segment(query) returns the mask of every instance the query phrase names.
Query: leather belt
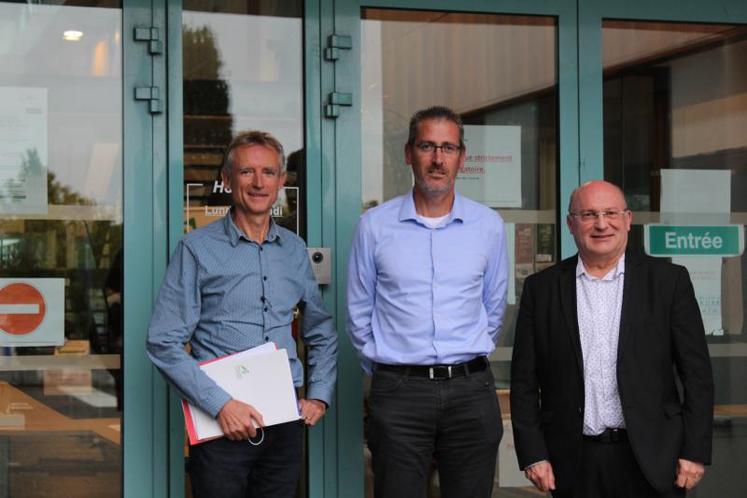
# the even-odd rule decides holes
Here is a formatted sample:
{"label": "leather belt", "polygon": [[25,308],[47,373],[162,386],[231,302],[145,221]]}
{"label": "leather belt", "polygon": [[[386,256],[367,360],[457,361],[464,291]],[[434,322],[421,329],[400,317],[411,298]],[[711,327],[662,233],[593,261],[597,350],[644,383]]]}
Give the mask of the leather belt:
{"label": "leather belt", "polygon": [[393,365],[376,363],[376,369],[378,370],[395,372],[407,375],[423,377],[433,380],[447,380],[456,377],[460,377],[467,376],[473,373],[485,370],[488,366],[488,362],[485,356],[481,356],[467,362],[454,364],[422,365]]}
{"label": "leather belt", "polygon": [[595,435],[584,435],[584,439],[597,442],[609,444],[612,443],[617,443],[626,439],[627,439],[627,430],[620,428],[606,428],[601,434]]}

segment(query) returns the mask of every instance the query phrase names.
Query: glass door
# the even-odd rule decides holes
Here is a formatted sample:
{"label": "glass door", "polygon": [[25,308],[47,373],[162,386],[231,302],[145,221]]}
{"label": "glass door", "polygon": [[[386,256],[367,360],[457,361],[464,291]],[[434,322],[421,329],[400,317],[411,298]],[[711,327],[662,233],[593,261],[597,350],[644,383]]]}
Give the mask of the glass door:
{"label": "glass door", "polygon": [[[336,183],[345,185],[345,195],[338,195],[337,217],[338,273],[343,276],[349,242],[360,212],[411,190],[413,183],[411,170],[405,163],[403,149],[407,139],[409,120],[415,111],[434,105],[445,105],[455,110],[465,122],[466,162],[455,183],[459,192],[501,213],[507,227],[510,264],[508,307],[497,349],[489,359],[496,381],[495,390],[503,411],[504,434],[497,463],[493,497],[537,495],[518,468],[512,442],[508,388],[514,324],[524,278],[559,261],[567,244],[561,243],[562,226],[558,222],[558,193],[566,197],[578,182],[576,137],[575,3],[564,2],[551,8],[521,6],[512,2],[438,4],[438,10],[413,2],[347,2],[337,8],[335,33],[351,36],[353,50],[336,61],[327,114],[334,115],[337,164],[361,164],[359,168],[336,169]],[[340,482],[345,486],[357,485],[347,474],[362,468],[363,496],[372,496],[372,472],[365,438],[369,378],[362,376],[357,356],[346,342],[341,354],[340,396],[350,420],[339,424],[339,436],[349,442],[341,448]],[[440,497],[437,461],[433,463],[428,496]],[[350,93],[351,109],[337,105]],[[349,71],[350,63],[359,63],[359,75]],[[344,286],[337,292],[341,303]]]}
{"label": "glass door", "polygon": [[[183,132],[183,234],[225,217],[231,203],[230,189],[222,183],[221,172],[225,149],[233,137],[242,131],[259,130],[271,133],[283,144],[287,160],[287,180],[271,212],[275,222],[302,237],[310,246],[315,244],[309,234],[317,231],[319,212],[306,201],[314,183],[308,175],[319,168],[307,168],[305,112],[304,39],[304,1],[234,2],[185,0],[181,14],[183,119],[181,125]],[[297,491],[297,497],[305,497],[312,477],[304,470]],[[303,342],[298,340],[299,356],[304,361]],[[310,445],[319,427],[309,431]],[[184,496],[191,496],[191,488],[187,481]],[[189,447],[184,447],[184,452],[189,459]]]}
{"label": "glass door", "polygon": [[[495,389],[503,410],[504,435],[495,474],[494,497],[506,496],[503,488],[525,488],[527,497],[533,495],[516,464],[512,444],[508,395],[511,345],[522,282],[528,275],[558,262],[556,194],[559,167],[557,57],[557,30],[556,17],[364,8],[361,26],[362,94],[362,209],[370,208],[413,189],[412,171],[404,162],[403,148],[407,138],[410,115],[433,104],[444,104],[458,111],[465,125],[466,158],[463,170],[457,175],[456,188],[461,194],[499,211],[506,225],[510,265],[508,305],[497,350],[489,358],[496,382]],[[367,496],[373,496],[369,452],[364,448]],[[439,496],[437,461],[431,471],[429,496]],[[364,377],[364,436],[367,432],[365,408],[370,378]]]}
{"label": "glass door", "polygon": [[56,2],[0,3],[0,258],[0,497],[57,497],[61,491],[76,497],[118,497],[122,494],[123,464],[122,440],[123,386],[123,216],[123,12],[120,0],[77,2],[74,7]]}
{"label": "glass door", "polygon": [[96,0],[68,2],[0,2],[0,243],[0,496],[168,497],[168,411],[166,386],[144,356],[144,342],[151,305],[165,265],[167,249],[166,205],[168,193],[165,177],[168,153],[164,136],[169,108],[164,79],[165,5],[137,0]]}
{"label": "glass door", "polygon": [[[747,40],[747,9],[742,1],[721,1],[683,7],[680,2],[628,2],[623,6],[614,2],[580,2],[580,90],[589,97],[581,102],[581,136],[583,165],[580,179],[605,178],[622,187],[634,215],[630,241],[650,255],[667,258],[689,269],[705,326],[715,383],[715,420],[712,463],[700,484],[688,496],[708,497],[741,496],[747,492],[736,460],[747,452],[747,390],[747,325],[744,319],[747,306],[747,262],[742,243],[747,216],[747,139],[743,131],[747,123]],[[720,234],[719,248],[691,244],[696,235]]]}

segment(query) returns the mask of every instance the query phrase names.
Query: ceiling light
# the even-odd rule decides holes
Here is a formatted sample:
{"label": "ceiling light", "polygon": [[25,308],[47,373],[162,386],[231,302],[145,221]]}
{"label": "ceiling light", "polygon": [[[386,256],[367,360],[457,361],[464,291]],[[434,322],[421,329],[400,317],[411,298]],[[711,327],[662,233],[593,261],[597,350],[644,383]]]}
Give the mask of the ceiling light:
{"label": "ceiling light", "polygon": [[84,33],[82,31],[72,30],[68,30],[63,33],[63,39],[67,40],[68,41],[79,41],[82,37]]}

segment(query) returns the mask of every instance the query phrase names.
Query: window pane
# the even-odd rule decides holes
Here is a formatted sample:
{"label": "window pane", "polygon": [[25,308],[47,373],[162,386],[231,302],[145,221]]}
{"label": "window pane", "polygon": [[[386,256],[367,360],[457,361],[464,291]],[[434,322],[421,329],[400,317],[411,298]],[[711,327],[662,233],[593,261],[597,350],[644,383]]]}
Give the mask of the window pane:
{"label": "window pane", "polygon": [[249,128],[268,131],[277,137],[284,146],[288,162],[288,174],[285,185],[273,210],[273,215],[278,223],[301,236],[305,236],[305,178],[303,108],[303,87],[302,2],[257,2],[251,1],[231,2],[187,0],[182,18],[184,118],[184,160],[185,232],[222,217],[230,204],[230,197],[221,181],[220,170],[224,150],[234,135]]}
{"label": "window pane", "polygon": [[[434,105],[447,105],[461,115],[465,124],[466,154],[465,169],[459,173],[456,189],[461,193],[498,211],[506,222],[511,268],[508,305],[498,348],[490,359],[502,405],[506,432],[501,448],[493,496],[534,496],[529,483],[518,470],[514,453],[508,444],[511,434],[508,405],[509,363],[517,310],[523,282],[527,276],[557,262],[556,196],[558,163],[556,20],[550,17],[511,16],[428,11],[364,9],[361,26],[362,96],[362,209],[366,209],[409,191],[413,184],[411,169],[405,164],[403,148],[407,140],[409,120],[413,112]],[[370,458],[367,454],[366,495],[371,496]],[[433,479],[430,495],[438,496],[438,480]]]}
{"label": "window pane", "polygon": [[[303,53],[303,4],[300,0],[286,1],[264,1],[242,0],[230,2],[215,0],[185,0],[182,18],[184,121],[184,227],[186,232],[217,220],[225,215],[231,203],[230,195],[221,181],[220,172],[224,151],[234,135],[249,129],[271,132],[282,144],[287,158],[287,176],[284,189],[273,207],[272,214],[276,223],[306,238],[306,176],[304,146]],[[305,464],[296,496],[306,496]],[[305,362],[303,346],[299,340],[299,358]],[[187,496],[191,495],[190,484],[186,483]]]}
{"label": "window pane", "polygon": [[65,495],[80,497],[116,497],[121,495],[122,331],[122,63],[120,2],[80,2],[75,6],[0,2],[0,301],[0,465],[4,497],[41,497]]}
{"label": "window pane", "polygon": [[743,496],[747,487],[739,477],[739,459],[733,456],[745,451],[744,431],[747,426],[747,331],[744,320],[747,261],[741,247],[696,247],[688,235],[724,233],[724,240],[737,242],[747,221],[747,96],[747,44],[744,26],[607,20],[603,22],[604,62],[604,177],[622,186],[630,207],[634,210],[631,240],[651,254],[669,258],[689,269],[704,321],[714,371],[716,401],[713,465],[696,491],[698,496]]}

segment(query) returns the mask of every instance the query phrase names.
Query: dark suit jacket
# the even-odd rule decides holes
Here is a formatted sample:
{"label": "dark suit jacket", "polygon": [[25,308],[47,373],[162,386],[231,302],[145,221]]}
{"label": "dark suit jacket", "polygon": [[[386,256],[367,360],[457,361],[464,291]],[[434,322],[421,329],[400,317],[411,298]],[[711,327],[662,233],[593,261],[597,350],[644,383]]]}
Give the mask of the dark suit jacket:
{"label": "dark suit jacket", "polygon": [[[710,464],[713,415],[713,386],[711,366],[701,317],[687,269],[683,267],[628,250],[626,254],[623,299],[618,350],[617,380],[628,436],[638,464],[651,485],[661,491],[671,490],[675,479],[677,458]],[[521,469],[544,458],[552,463],[558,492],[572,488],[582,444],[584,401],[583,361],[577,320],[575,271],[578,260],[576,255],[526,279],[520,304],[513,355],[510,400],[516,450]],[[675,382],[676,375],[681,380],[683,391],[681,396]]]}

